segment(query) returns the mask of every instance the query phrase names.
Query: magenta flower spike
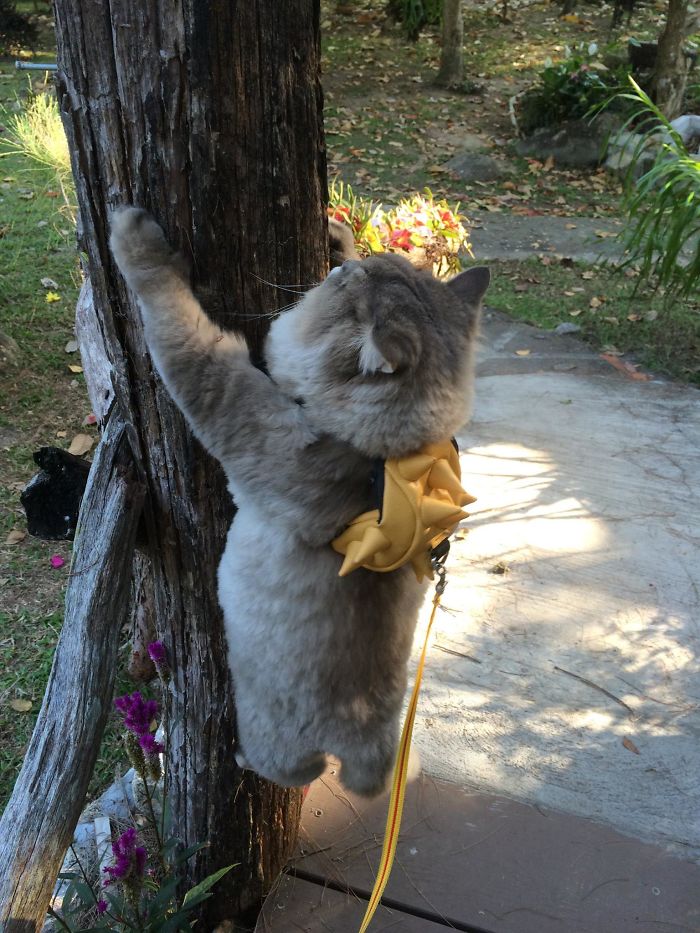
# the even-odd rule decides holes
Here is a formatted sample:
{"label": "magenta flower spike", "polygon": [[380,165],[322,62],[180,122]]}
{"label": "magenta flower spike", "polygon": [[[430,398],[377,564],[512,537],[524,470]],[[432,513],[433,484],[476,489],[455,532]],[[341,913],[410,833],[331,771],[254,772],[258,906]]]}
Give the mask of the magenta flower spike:
{"label": "magenta flower spike", "polygon": [[156,665],[160,664],[163,665],[167,663],[167,659],[165,649],[165,647],[161,641],[156,641],[148,645],[148,652],[151,659]]}
{"label": "magenta flower spike", "polygon": [[143,878],[147,857],[147,853],[144,847],[136,845],[137,839],[135,828],[131,827],[124,832],[112,846],[113,854],[115,858],[115,863],[102,869],[109,877],[105,884],[110,884],[116,881],[127,882],[136,887]]}
{"label": "magenta flower spike", "polygon": [[123,714],[124,726],[139,737],[149,734],[152,721],[158,717],[159,707],[157,701],[144,699],[138,690],[132,694],[119,697],[114,700],[115,707]]}

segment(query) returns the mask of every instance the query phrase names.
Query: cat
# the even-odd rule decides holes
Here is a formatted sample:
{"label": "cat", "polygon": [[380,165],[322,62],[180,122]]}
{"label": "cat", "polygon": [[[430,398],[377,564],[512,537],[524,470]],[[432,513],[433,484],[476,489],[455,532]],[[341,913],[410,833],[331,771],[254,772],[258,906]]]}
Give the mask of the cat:
{"label": "cat", "polygon": [[264,348],[269,375],[252,366],[244,339],[213,324],[201,308],[158,224],[141,209],[123,208],[112,217],[111,249],[125,280],[138,297],[153,363],[199,440],[223,465],[238,512],[230,529],[218,572],[218,595],[223,610],[236,703],[239,763],[284,786],[304,786],[324,772],[327,754],[341,760],[340,783],[361,796],[373,796],[384,790],[394,762],[413,634],[425,590],[408,565],[386,574],[359,569],[342,579],[337,575],[343,559],[329,544],[359,514],[376,506],[371,482],[376,458],[401,457],[454,434],[469,416],[473,376],[473,354],[482,298],[490,280],[487,268],[471,268],[444,284],[393,253],[345,262],[272,323]]}

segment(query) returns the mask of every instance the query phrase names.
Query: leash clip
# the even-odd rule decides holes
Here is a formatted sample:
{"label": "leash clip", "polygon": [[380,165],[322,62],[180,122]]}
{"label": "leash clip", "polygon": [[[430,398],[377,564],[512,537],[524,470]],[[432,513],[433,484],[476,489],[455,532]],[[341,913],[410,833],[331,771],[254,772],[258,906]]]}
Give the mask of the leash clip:
{"label": "leash clip", "polygon": [[[445,541],[432,550],[431,557],[431,562],[433,570],[438,577],[435,587],[435,592],[437,597],[441,597],[444,592],[446,585],[446,573],[445,564],[449,551],[449,542]],[[445,543],[448,546],[444,547]]]}

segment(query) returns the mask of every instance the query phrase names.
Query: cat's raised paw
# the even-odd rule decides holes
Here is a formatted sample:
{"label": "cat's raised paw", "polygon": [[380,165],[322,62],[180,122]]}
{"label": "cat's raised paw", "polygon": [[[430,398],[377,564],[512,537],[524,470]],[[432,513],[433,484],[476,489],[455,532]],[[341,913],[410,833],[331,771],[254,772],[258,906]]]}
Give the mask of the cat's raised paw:
{"label": "cat's raised paw", "polygon": [[161,268],[172,264],[173,253],[161,228],[149,213],[143,209],[131,207],[124,207],[119,209],[112,215],[111,224],[110,247],[122,273],[130,284],[135,284],[132,280],[141,274],[154,272]]}

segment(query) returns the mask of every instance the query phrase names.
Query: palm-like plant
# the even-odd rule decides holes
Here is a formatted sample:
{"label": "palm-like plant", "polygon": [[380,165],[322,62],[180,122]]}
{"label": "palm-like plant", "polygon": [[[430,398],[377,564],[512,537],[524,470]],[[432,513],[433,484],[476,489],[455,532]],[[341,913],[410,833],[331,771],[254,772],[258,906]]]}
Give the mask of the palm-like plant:
{"label": "palm-like plant", "polygon": [[[644,138],[636,147],[625,187],[624,206],[629,222],[622,236],[627,253],[623,266],[635,264],[639,269],[641,279],[654,279],[672,295],[685,297],[698,292],[700,271],[700,162],[688,152],[680,136],[658,108],[630,76],[633,91],[622,96],[637,103],[638,107],[628,123],[634,122]],[[635,181],[635,165],[642,153],[647,152],[650,141],[659,147],[653,166]]]}

